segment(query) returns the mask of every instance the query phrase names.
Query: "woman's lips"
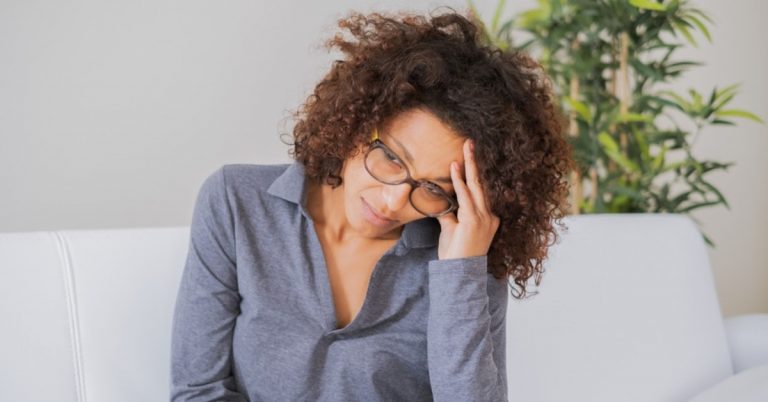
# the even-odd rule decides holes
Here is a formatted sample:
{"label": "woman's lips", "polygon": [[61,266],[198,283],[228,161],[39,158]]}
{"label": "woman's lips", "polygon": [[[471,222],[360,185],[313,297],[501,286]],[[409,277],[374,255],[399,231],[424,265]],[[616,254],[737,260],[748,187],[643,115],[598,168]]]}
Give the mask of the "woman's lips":
{"label": "woman's lips", "polygon": [[386,218],[385,218],[380,215],[361,197],[361,199],[363,206],[363,213],[366,219],[373,224],[377,226],[388,226],[396,222],[396,221]]}

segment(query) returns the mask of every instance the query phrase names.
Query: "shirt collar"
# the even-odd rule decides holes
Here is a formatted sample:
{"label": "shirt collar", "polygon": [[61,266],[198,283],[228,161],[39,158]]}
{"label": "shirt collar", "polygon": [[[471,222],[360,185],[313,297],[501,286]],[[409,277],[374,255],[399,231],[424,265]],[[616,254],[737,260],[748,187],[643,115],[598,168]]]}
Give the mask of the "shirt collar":
{"label": "shirt collar", "polygon": [[[306,179],[304,167],[300,162],[295,161],[287,165],[286,169],[271,183],[267,190],[268,193],[293,203],[297,205],[305,217],[309,218],[306,206],[306,194],[305,189]],[[425,248],[437,246],[440,232],[440,225],[437,219],[425,217],[405,224],[401,235],[404,245],[409,248]]]}

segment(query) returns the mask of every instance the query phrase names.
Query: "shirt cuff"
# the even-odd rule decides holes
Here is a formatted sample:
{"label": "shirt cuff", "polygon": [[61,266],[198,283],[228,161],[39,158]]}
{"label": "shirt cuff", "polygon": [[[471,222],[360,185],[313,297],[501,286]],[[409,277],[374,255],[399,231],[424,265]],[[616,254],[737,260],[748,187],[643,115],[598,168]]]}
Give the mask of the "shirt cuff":
{"label": "shirt cuff", "polygon": [[487,273],[487,255],[483,255],[479,256],[476,256],[460,258],[440,259],[431,260],[428,264],[428,271],[430,275],[439,274],[472,275],[485,278],[485,274]]}

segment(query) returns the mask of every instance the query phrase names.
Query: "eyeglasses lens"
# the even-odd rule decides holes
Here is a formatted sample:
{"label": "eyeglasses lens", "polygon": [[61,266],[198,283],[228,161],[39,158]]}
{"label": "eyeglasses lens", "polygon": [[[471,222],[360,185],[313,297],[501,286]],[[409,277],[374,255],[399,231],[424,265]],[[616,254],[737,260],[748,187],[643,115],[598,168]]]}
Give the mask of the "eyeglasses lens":
{"label": "eyeglasses lens", "polygon": [[[366,167],[371,175],[380,182],[387,184],[399,184],[405,181],[408,176],[407,169],[396,158],[381,147],[376,147],[369,152],[365,160]],[[451,208],[451,202],[447,197],[437,189],[433,188],[429,183],[418,187],[411,193],[411,202],[415,209],[428,216],[439,215]]]}

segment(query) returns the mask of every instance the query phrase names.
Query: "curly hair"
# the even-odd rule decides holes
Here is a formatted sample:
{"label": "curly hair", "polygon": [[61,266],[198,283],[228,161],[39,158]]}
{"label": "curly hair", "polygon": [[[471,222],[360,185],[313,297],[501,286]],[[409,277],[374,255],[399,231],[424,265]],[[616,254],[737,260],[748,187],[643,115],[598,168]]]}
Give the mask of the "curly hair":
{"label": "curly hair", "polygon": [[376,12],[365,15],[354,11],[338,21],[338,26],[346,29],[354,36],[347,41],[340,32],[323,44],[329,49],[337,47],[347,56],[342,60],[335,60],[330,70],[316,86],[313,92],[293,115],[295,119],[291,156],[304,165],[307,178],[336,187],[342,183],[340,172],[344,162],[369,140],[373,128],[412,108],[422,108],[432,113],[454,130],[473,140],[481,183],[492,209],[501,221],[488,252],[488,271],[498,280],[507,281],[510,275],[520,290],[514,297],[525,298],[527,280],[535,274],[535,284],[539,285],[548,248],[559,239],[553,223],[560,220],[567,212],[568,174],[574,167],[571,145],[564,136],[568,121],[555,103],[550,81],[539,64],[522,52],[503,50],[484,43],[480,31],[482,24],[470,13],[467,18],[449,7],[450,12],[426,17],[402,12],[388,15]]}

